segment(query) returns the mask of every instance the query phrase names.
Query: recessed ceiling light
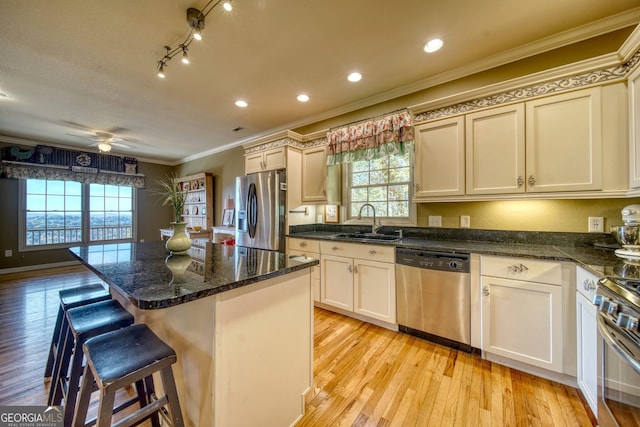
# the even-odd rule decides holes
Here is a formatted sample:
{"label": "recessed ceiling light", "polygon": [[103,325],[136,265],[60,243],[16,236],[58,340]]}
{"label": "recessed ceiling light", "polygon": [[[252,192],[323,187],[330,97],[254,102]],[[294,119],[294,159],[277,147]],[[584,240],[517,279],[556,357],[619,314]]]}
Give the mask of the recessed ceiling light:
{"label": "recessed ceiling light", "polygon": [[348,79],[351,82],[357,82],[361,80],[362,76],[361,74],[357,72],[352,72],[354,73],[349,74]]}
{"label": "recessed ceiling light", "polygon": [[301,94],[297,96],[297,100],[300,102],[306,102],[310,99],[308,95],[304,94]]}
{"label": "recessed ceiling light", "polygon": [[242,100],[237,100],[235,103],[235,105],[239,107],[244,108],[248,106],[248,103],[246,101]]}
{"label": "recessed ceiling light", "polygon": [[443,41],[440,39],[436,38],[431,40],[425,44],[424,48],[423,48],[425,52],[430,53],[432,53],[438,51],[443,45]]}
{"label": "recessed ceiling light", "polygon": [[0,98],[9,98],[9,97],[6,93],[2,92],[0,92]]}

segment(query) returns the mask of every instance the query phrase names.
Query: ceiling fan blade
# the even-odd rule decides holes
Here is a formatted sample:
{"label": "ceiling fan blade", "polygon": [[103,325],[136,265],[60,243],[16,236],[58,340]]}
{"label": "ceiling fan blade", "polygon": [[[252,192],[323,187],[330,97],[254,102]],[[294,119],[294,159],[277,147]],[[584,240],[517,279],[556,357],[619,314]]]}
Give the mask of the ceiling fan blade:
{"label": "ceiling fan blade", "polygon": [[104,132],[114,135],[122,133],[128,131],[128,129],[123,127],[114,127]]}
{"label": "ceiling fan blade", "polygon": [[94,133],[94,129],[90,127],[76,122],[63,120],[62,122],[73,127],[75,127],[81,129],[90,131],[93,133]]}
{"label": "ceiling fan blade", "polygon": [[115,146],[128,149],[131,149],[134,148],[128,145],[116,142],[111,142],[109,143],[113,146]]}

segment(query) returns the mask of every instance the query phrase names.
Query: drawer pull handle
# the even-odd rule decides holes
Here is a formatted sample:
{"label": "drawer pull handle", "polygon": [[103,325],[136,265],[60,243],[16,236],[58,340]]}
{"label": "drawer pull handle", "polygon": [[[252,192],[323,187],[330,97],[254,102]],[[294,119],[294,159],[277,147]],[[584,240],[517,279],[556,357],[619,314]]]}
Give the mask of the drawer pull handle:
{"label": "drawer pull handle", "polygon": [[584,290],[586,291],[595,290],[596,288],[596,286],[593,280],[587,279],[585,279],[583,285]]}
{"label": "drawer pull handle", "polygon": [[301,242],[300,245],[300,247],[306,247],[307,245],[307,243],[305,242]]}
{"label": "drawer pull handle", "polygon": [[516,265],[515,264],[509,267],[510,270],[515,273],[516,272],[520,272],[528,271],[528,269],[525,265],[521,263],[522,264]]}
{"label": "drawer pull handle", "polygon": [[369,254],[373,255],[377,254],[377,251],[375,250],[371,250],[370,249]]}
{"label": "drawer pull handle", "polygon": [[337,246],[335,246],[331,248],[333,251],[338,251],[340,248]]}
{"label": "drawer pull handle", "polygon": [[354,266],[354,273],[357,274],[358,274],[358,270],[357,266],[358,265]]}
{"label": "drawer pull handle", "polygon": [[349,273],[353,273],[353,269],[352,265],[349,265],[348,268]]}

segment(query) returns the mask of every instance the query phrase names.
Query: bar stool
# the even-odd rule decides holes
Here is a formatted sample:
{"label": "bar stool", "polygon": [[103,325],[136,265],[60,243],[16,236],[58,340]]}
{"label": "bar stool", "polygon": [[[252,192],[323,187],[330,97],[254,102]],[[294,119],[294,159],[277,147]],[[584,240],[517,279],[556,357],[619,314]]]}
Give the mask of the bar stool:
{"label": "bar stool", "polygon": [[[155,417],[155,425],[159,413],[174,427],[184,427],[179,401],[172,371],[172,365],[178,360],[175,351],[160,339],[145,324],[137,324],[119,330],[106,333],[88,340],[84,343],[83,348],[87,363],[84,370],[82,384],[72,425],[76,427],[85,427],[93,423],[85,424],[89,403],[95,380],[100,393],[100,397],[96,427],[110,426],[114,408],[116,390],[136,382],[140,404],[139,409],[118,422],[118,427],[126,427],[135,425],[151,417]],[[159,372],[165,395],[158,399],[153,391],[153,373]],[[144,388],[139,384],[146,383],[146,396],[140,398],[140,393],[145,393]]]}
{"label": "bar stool", "polygon": [[82,306],[67,310],[67,316],[68,326],[67,331],[59,358],[55,365],[49,396],[49,406],[60,405],[64,399],[64,425],[67,426],[71,423],[76,402],[80,379],[83,369],[83,357],[82,346],[88,339],[104,333],[133,325],[134,317],[128,312],[115,300],[111,299]]}
{"label": "bar stool", "polygon": [[47,363],[45,368],[44,377],[46,378],[51,376],[57,353],[60,344],[59,340],[66,335],[66,329],[67,325],[66,312],[69,309],[96,302],[107,300],[111,298],[109,293],[101,284],[90,284],[92,285],[81,286],[62,290],[59,292],[60,304],[51,342]]}

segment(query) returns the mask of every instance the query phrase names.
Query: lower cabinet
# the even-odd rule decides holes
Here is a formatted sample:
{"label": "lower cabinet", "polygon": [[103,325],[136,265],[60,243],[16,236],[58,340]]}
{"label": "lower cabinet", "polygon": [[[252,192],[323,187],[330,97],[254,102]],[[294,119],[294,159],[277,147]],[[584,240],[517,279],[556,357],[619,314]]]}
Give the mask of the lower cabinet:
{"label": "lower cabinet", "polygon": [[579,387],[592,410],[593,414],[597,416],[597,342],[597,309],[592,303],[595,292],[597,282],[597,278],[593,275],[580,267],[577,268],[576,317],[577,355],[577,382]]}
{"label": "lower cabinet", "polygon": [[[321,283],[320,302],[327,305],[389,323],[396,323],[395,266],[393,256],[394,248],[369,245],[361,245],[345,243],[321,242]],[[338,253],[341,255],[332,255],[326,253]]]}
{"label": "lower cabinet", "polygon": [[[287,244],[288,248],[287,253],[291,255],[302,256],[313,258],[320,259],[319,246],[319,242],[316,240],[293,238],[288,238]],[[314,301],[320,301],[320,265],[312,267],[311,277],[312,283],[312,293]]]}
{"label": "lower cabinet", "polygon": [[[483,257],[481,262],[482,274],[481,278],[482,306],[482,347],[483,351],[524,363],[557,372],[563,372],[563,289],[560,283],[553,283],[561,279],[561,264],[534,260],[490,257]],[[546,276],[551,283],[543,283],[529,280]]]}

